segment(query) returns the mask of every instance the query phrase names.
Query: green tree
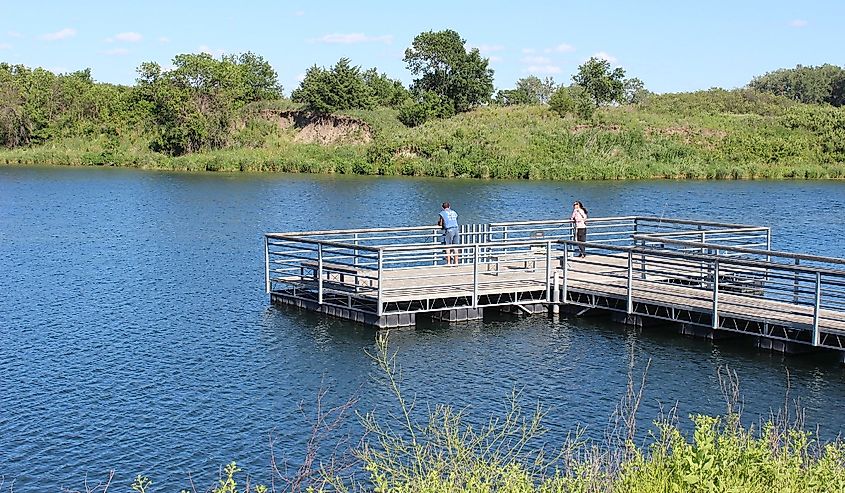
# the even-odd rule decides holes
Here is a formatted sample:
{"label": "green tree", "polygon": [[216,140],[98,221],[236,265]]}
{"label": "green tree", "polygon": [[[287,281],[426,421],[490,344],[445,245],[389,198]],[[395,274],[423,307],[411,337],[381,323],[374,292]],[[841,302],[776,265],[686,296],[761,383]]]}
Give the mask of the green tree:
{"label": "green tree", "polygon": [[562,117],[571,114],[583,119],[591,119],[596,109],[592,98],[583,87],[576,85],[572,85],[568,87],[561,86],[553,93],[550,99],[549,104],[550,109],[556,112]]}
{"label": "green tree", "polygon": [[418,102],[422,102],[427,93],[432,93],[440,99],[438,106],[446,116],[467,111],[478,105],[489,102],[493,93],[493,70],[488,68],[489,60],[481,57],[478,49],[466,50],[465,41],[458,33],[452,30],[430,31],[419,34],[414,39],[411,47],[406,49],[404,59],[410,72],[417,77],[412,83],[411,90]]}
{"label": "green tree", "polygon": [[226,147],[229,143],[231,130],[239,111],[245,104],[267,98],[277,98],[282,91],[275,78],[275,73],[263,59],[251,53],[241,55],[225,56],[218,60],[207,54],[179,54],[173,60],[174,69],[165,71],[156,63],[143,63],[138,70],[137,98],[141,108],[147,108],[152,116],[155,130],[157,135],[152,144],[154,150],[176,155]]}
{"label": "green tree", "polygon": [[622,101],[627,104],[636,104],[644,102],[650,93],[645,87],[643,81],[638,78],[627,78],[623,83],[623,97]]}
{"label": "green tree", "polygon": [[413,127],[421,125],[430,119],[441,118],[451,115],[452,109],[445,106],[443,100],[436,94],[430,91],[426,91],[416,99],[407,99],[399,108],[398,120],[409,127]]}
{"label": "green tree", "polygon": [[291,95],[293,101],[305,103],[307,109],[320,114],[327,114],[339,111],[353,109],[371,109],[374,104],[372,91],[365,81],[358,66],[352,66],[350,60],[346,58],[342,58],[329,70],[315,65],[308,69],[305,76],[300,85]]}
{"label": "green tree", "polygon": [[369,88],[374,105],[386,107],[397,108],[403,104],[410,96],[409,92],[404,86],[401,81],[389,78],[386,74],[378,72],[376,68],[372,68],[362,73],[362,78],[366,86]]}
{"label": "green tree", "polygon": [[845,69],[834,65],[826,64],[818,67],[797,65],[794,69],[780,69],[755,78],[749,83],[749,87],[758,91],[771,93],[787,97],[796,101],[811,104],[829,104],[840,107],[845,101]]}
{"label": "green tree", "polygon": [[0,144],[10,147],[44,142],[54,137],[73,135],[87,135],[95,132],[100,124],[101,115],[114,103],[112,95],[104,99],[96,97],[101,92],[94,82],[88,69],[58,75],[42,68],[30,69],[22,65],[0,64],[0,131]]}
{"label": "green tree", "polygon": [[26,68],[19,65],[14,66],[4,63],[0,63],[0,144],[10,148],[28,144],[32,133],[32,124],[25,109],[25,95],[18,74]]}
{"label": "green tree", "polygon": [[573,76],[573,82],[585,89],[592,99],[596,107],[609,103],[623,101],[625,72],[620,66],[612,70],[610,64],[607,60],[593,57],[578,67],[578,73]]}
{"label": "green tree", "polygon": [[555,91],[557,87],[552,77],[547,77],[543,79],[533,75],[517,80],[516,89],[504,90],[498,91],[495,99],[497,103],[504,105],[525,104],[543,105],[548,104],[550,97]]}
{"label": "green tree", "polygon": [[278,82],[277,74],[266,60],[262,57],[251,52],[247,52],[238,55],[234,55],[222,58],[226,62],[235,65],[240,72],[242,88],[240,92],[245,102],[249,102],[278,99],[282,97],[283,89]]}

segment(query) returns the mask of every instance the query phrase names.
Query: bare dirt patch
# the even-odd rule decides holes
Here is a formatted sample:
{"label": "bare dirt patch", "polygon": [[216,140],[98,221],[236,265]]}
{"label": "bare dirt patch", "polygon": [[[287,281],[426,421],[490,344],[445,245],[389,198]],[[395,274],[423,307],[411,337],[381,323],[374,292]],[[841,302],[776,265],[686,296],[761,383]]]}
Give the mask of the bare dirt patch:
{"label": "bare dirt patch", "polygon": [[699,137],[722,139],[727,136],[727,132],[721,130],[706,128],[697,128],[686,126],[673,126],[675,127],[657,128],[650,127],[646,129],[646,133],[650,135],[679,136],[688,139]]}
{"label": "bare dirt patch", "polygon": [[570,131],[573,134],[578,134],[584,132],[584,131],[595,130],[612,133],[618,133],[622,131],[622,129],[620,125],[613,124],[609,125],[601,125],[583,124],[579,124],[571,128]]}
{"label": "bare dirt patch", "polygon": [[671,126],[673,127],[658,128],[650,127],[646,129],[646,135],[651,136],[656,135],[677,138],[687,144],[695,144],[707,147],[712,145],[716,142],[720,141],[727,137],[728,133],[723,130],[699,127],[681,126]]}
{"label": "bare dirt patch", "polygon": [[259,114],[260,118],[276,123],[282,129],[294,128],[297,132],[294,141],[304,143],[316,143],[325,145],[338,144],[367,144],[373,140],[373,133],[371,128],[366,122],[353,117],[342,115],[318,115],[300,111],[276,111],[266,110]]}

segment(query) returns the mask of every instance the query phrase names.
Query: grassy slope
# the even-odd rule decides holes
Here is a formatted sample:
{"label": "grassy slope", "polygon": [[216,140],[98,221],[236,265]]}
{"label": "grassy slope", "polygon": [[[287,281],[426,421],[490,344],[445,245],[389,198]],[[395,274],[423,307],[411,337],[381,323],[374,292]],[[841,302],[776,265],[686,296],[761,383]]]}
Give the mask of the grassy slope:
{"label": "grassy slope", "polygon": [[37,147],[0,152],[0,163],[34,163],[78,165],[105,164],[151,168],[224,171],[270,171],[406,175],[452,177],[550,179],[628,179],[673,178],[706,179],[791,178],[845,178],[845,166],[836,142],[840,135],[823,129],[811,131],[816,121],[833,118],[834,131],[843,123],[843,110],[805,106],[770,96],[717,90],[658,96],[645,105],[599,109],[591,121],[580,121],[572,117],[563,118],[544,107],[489,107],[410,129],[399,124],[394,109],[346,112],[368,123],[376,138],[367,145],[319,145],[294,142],[292,130],[276,130],[245,147],[172,158],[149,152],[144,139],[136,136],[110,145],[106,138],[68,139]]}

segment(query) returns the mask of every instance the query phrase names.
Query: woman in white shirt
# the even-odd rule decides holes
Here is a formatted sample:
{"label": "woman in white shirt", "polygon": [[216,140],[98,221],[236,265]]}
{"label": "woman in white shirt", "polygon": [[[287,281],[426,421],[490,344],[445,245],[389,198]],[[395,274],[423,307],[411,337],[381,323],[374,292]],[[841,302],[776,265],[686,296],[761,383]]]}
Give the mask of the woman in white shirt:
{"label": "woman in white shirt", "polygon": [[[573,211],[571,217],[571,221],[575,223],[575,240],[581,242],[586,242],[586,230],[587,210],[580,201],[575,201],[573,205]],[[585,257],[585,245],[579,245],[579,249],[580,253],[576,256],[581,257]]]}

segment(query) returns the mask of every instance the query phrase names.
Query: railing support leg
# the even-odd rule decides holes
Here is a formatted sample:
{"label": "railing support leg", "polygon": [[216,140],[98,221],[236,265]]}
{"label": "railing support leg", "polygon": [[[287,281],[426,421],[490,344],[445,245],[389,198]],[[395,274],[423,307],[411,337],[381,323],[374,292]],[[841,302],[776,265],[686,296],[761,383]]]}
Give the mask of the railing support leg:
{"label": "railing support leg", "polygon": [[478,304],[478,275],[479,253],[479,248],[476,243],[473,247],[473,297],[472,308],[477,308]]}
{"label": "railing support leg", "polygon": [[564,305],[567,301],[568,297],[569,264],[568,258],[569,242],[564,241],[565,250],[565,254],[563,259],[562,272],[562,278],[561,295],[560,300]]}
{"label": "railing support leg", "polygon": [[358,259],[359,251],[357,247],[358,247],[359,241],[359,237],[358,233],[354,233],[353,242],[353,244],[355,248],[353,254],[353,265],[357,265],[358,263]]}
{"label": "railing support leg", "polygon": [[318,303],[321,304],[323,303],[323,244],[319,242],[318,247],[318,296]]}
{"label": "railing support leg", "polygon": [[271,289],[270,282],[270,275],[269,252],[269,242],[267,236],[264,237],[265,269],[265,291],[268,295]]}
{"label": "railing support leg", "polygon": [[[432,233],[432,239],[434,244],[437,244],[438,240],[438,230],[433,228]],[[436,250],[433,253],[432,265],[436,266],[438,262],[438,254]],[[448,256],[447,258],[447,264],[448,262]]]}
{"label": "railing support leg", "polygon": [[640,276],[642,280],[645,280],[647,276],[646,273],[646,257],[644,252],[646,245],[645,240],[642,240],[640,245],[643,251],[640,255]]}
{"label": "railing support leg", "polygon": [[820,318],[821,294],[821,272],[816,272],[815,291],[814,311],[813,320],[813,338],[812,342],[813,346],[818,346],[820,342],[819,324]]}
{"label": "railing support leg", "polygon": [[627,303],[626,310],[629,315],[633,313],[633,251],[629,249],[628,253],[627,276]]}
{"label": "railing support leg", "polygon": [[546,287],[547,301],[550,302],[552,301],[551,284],[551,274],[552,270],[551,261],[551,241],[547,241],[546,248],[546,267],[545,271]]}
{"label": "railing support leg", "polygon": [[712,322],[712,329],[719,329],[718,299],[719,295],[719,261],[718,256],[714,260],[714,265],[713,270],[714,274],[713,281],[713,297]]}
{"label": "railing support leg", "polygon": [[[767,252],[771,252],[771,230],[770,228],[766,228],[766,248]],[[767,262],[771,262],[771,255],[767,253],[766,260]]]}
{"label": "railing support leg", "polygon": [[376,316],[381,317],[383,313],[382,301],[383,293],[383,250],[379,248],[378,252],[377,267],[377,281],[378,285],[377,292],[377,299]]}

